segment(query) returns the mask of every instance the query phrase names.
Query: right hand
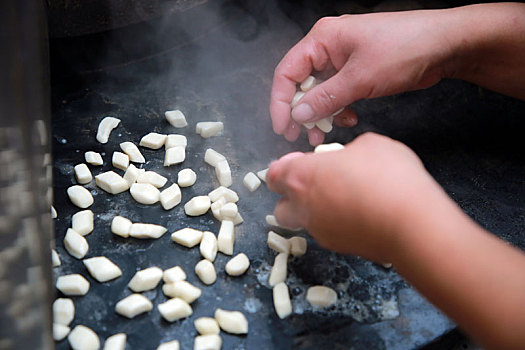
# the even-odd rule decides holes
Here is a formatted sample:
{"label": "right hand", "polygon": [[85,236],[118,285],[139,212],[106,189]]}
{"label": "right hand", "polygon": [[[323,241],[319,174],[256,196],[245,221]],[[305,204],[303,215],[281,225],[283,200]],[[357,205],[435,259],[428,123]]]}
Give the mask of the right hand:
{"label": "right hand", "polygon": [[[452,55],[452,50],[444,32],[446,25],[440,21],[439,10],[433,11],[416,11],[359,15],[349,15],[321,18],[303,39],[290,50],[275,69],[271,97],[270,111],[275,133],[284,135],[290,141],[296,140],[300,132],[300,124],[315,121],[329,116],[340,109],[358,100],[389,95],[405,91],[426,88],[438,82],[445,74],[445,65]],[[290,103],[296,91],[296,85],[313,72],[336,72],[333,76],[306,93],[297,106],[291,110]],[[357,122],[357,117],[353,111],[347,109],[335,118],[335,123],[341,126],[354,126]],[[315,128],[308,131],[310,143],[314,145],[322,143],[325,134]]]}

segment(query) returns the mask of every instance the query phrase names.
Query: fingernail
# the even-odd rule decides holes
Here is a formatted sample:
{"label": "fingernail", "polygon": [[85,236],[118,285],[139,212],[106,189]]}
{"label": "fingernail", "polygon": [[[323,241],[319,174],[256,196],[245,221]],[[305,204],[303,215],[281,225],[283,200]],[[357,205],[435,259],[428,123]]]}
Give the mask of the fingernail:
{"label": "fingernail", "polygon": [[306,103],[302,103],[292,109],[291,115],[294,120],[299,123],[303,123],[309,121],[315,117],[315,113],[310,105]]}

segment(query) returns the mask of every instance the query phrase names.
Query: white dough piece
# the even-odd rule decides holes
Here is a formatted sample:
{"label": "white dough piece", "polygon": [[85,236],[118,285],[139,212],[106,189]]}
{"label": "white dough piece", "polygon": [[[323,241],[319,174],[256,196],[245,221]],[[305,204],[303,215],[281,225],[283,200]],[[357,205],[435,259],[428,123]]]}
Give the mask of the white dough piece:
{"label": "white dough piece", "polygon": [[165,153],[164,166],[169,166],[181,163],[185,160],[185,148],[180,146],[177,146],[166,149]]}
{"label": "white dough piece", "polygon": [[89,152],[85,152],[85,159],[87,163],[97,166],[103,165],[103,161],[102,157],[99,153],[91,151],[87,151]]}
{"label": "white dough piece", "polygon": [[199,216],[205,214],[209,209],[211,205],[210,197],[206,196],[195,196],[189,201],[184,205],[184,208],[186,215],[191,216]]}
{"label": "white dough piece", "polygon": [[307,242],[305,238],[298,236],[293,236],[295,237],[291,237],[288,241],[290,242],[290,254],[297,257],[305,254],[307,250]]}
{"label": "white dough piece", "polygon": [[53,309],[53,323],[58,324],[69,326],[74,318],[75,314],[75,307],[73,301],[69,298],[59,298],[54,301],[52,309]]}
{"label": "white dough piece", "polygon": [[74,168],[75,177],[78,183],[81,184],[86,184],[92,181],[93,178],[91,172],[87,166],[86,164],[82,163],[81,164],[77,164]]}
{"label": "white dough piece", "polygon": [[145,159],[138,148],[134,143],[127,141],[126,142],[120,143],[120,147],[124,153],[128,155],[131,162],[140,163],[145,163]]}
{"label": "white dough piece", "polygon": [[174,298],[179,298],[183,300],[187,303],[190,304],[196,300],[201,296],[202,292],[199,288],[194,286],[187,281],[183,280],[184,281],[180,281],[169,283],[165,283],[162,288],[164,294],[169,297]]}
{"label": "white dough piece", "polygon": [[70,332],[70,328],[67,326],[60,324],[53,323],[53,339],[58,342],[64,339]]}
{"label": "white dough piece", "polygon": [[206,259],[203,259],[196,264],[195,268],[195,272],[199,278],[204,284],[209,285],[213,284],[216,280],[217,276],[216,271],[212,262]]}
{"label": "white dough piece", "polygon": [[220,212],[220,210],[225,203],[226,205],[226,201],[222,196],[221,199],[217,201],[212,203],[210,207],[211,210],[213,215],[217,220],[222,221],[224,220]]}
{"label": "white dough piece", "polygon": [[290,251],[290,244],[289,240],[281,236],[273,231],[269,231],[268,234],[267,241],[268,247],[280,253],[284,253],[288,254]]}
{"label": "white dough piece", "polygon": [[217,238],[217,243],[218,251],[224,254],[228,255],[232,255],[234,250],[234,243],[235,239],[234,234],[234,225],[232,221],[228,220],[222,220],[221,224]]}
{"label": "white dough piece", "polygon": [[152,132],[142,137],[140,141],[139,146],[147,147],[148,148],[157,150],[164,146],[167,138],[167,135]]}
{"label": "white dough piece", "polygon": [[224,220],[234,220],[238,213],[238,208],[236,204],[234,203],[225,203],[220,207],[219,211],[220,217]]}
{"label": "white dough piece", "polygon": [[274,264],[271,270],[270,276],[268,282],[272,287],[281,282],[285,282],[287,275],[287,264],[288,254],[284,253],[280,253],[275,257]]}
{"label": "white dough piece", "polygon": [[243,184],[248,188],[250,192],[254,192],[260,185],[262,181],[252,172],[248,172],[245,176],[243,180]]}
{"label": "white dough piece", "polygon": [[213,262],[214,261],[217,254],[218,248],[217,240],[216,236],[212,232],[206,231],[203,234],[202,239],[200,245],[200,252],[203,257]]}
{"label": "white dough piece", "polygon": [[121,216],[116,216],[112,219],[111,228],[111,232],[117,235],[125,238],[129,237],[129,234],[132,224],[131,220],[128,219]]}
{"label": "white dough piece", "polygon": [[315,77],[310,75],[306,79],[301,82],[300,87],[301,91],[306,92],[310,90],[317,85],[317,81]]}
{"label": "white dough piece", "polygon": [[384,264],[380,264],[385,268],[388,269],[392,268],[393,264],[391,263],[382,263]]}
{"label": "white dough piece", "polygon": [[221,122],[200,122],[196,124],[196,133],[199,134],[204,138],[208,138],[216,135],[223,131],[224,127],[223,123]]}
{"label": "white dough piece", "polygon": [[316,123],[314,122],[306,122],[308,123],[303,123],[303,126],[309,130],[314,128],[316,125]]}
{"label": "white dough piece", "polygon": [[130,193],[133,198],[139,203],[147,205],[151,205],[157,203],[160,199],[160,192],[157,188],[152,185],[148,183],[133,183],[130,188]]}
{"label": "white dough piece", "polygon": [[114,129],[119,125],[120,121],[120,119],[112,117],[106,117],[102,119],[103,120],[99,123],[96,137],[97,141],[103,144],[107,143],[111,132]]}
{"label": "white dough piece", "polygon": [[177,128],[182,128],[187,126],[187,122],[184,114],[179,110],[174,110],[170,111],[165,111],[165,116],[168,122],[173,126]]}
{"label": "white dough piece", "polygon": [[250,263],[249,259],[244,253],[240,253],[228,261],[225,266],[225,270],[228,275],[233,276],[239,276],[245,273],[248,269],[250,265]]}
{"label": "white dough piece", "polygon": [[116,168],[126,171],[129,166],[130,162],[129,157],[127,154],[121,152],[115,151],[112,156],[112,165]]}
{"label": "white dough piece", "polygon": [[167,137],[165,144],[165,149],[167,149],[175,147],[181,147],[186,148],[187,146],[187,140],[186,136],[177,134],[168,134]]}
{"label": "white dough piece", "polygon": [[171,234],[171,239],[175,242],[186,247],[191,248],[195,246],[201,242],[203,234],[203,232],[192,228],[183,228],[183,229],[176,231]]}
{"label": "white dough piece", "polygon": [[53,219],[57,218],[57,214],[58,216],[56,209],[55,210],[54,206],[51,205],[51,215],[52,219]]}
{"label": "white dough piece", "polygon": [[238,225],[244,222],[244,221],[241,215],[239,214],[241,213],[237,213],[236,217],[233,220],[234,225]]}
{"label": "white dough piece", "polygon": [[274,215],[266,215],[265,219],[267,224],[271,226],[274,226],[279,227],[279,225]]}
{"label": "white dough piece", "polygon": [[160,193],[160,201],[162,206],[165,210],[169,210],[173,208],[180,203],[182,198],[180,189],[178,185],[174,183],[169,187],[164,190]]}
{"label": "white dough piece", "polygon": [[125,350],[126,343],[127,339],[127,335],[124,333],[119,333],[113,335],[109,337],[105,340],[103,350]]}
{"label": "white dough piece", "polygon": [[181,187],[187,187],[191,186],[195,183],[197,178],[196,173],[191,169],[189,167],[178,172],[178,185]]}
{"label": "white dough piece", "polygon": [[57,267],[61,265],[61,261],[59,256],[55,249],[53,249],[51,250],[52,260],[52,267]]}
{"label": "white dough piece", "polygon": [[154,307],[151,301],[144,296],[140,294],[132,294],[122,299],[116,304],[115,309],[116,312],[121,315],[131,319],[138,315],[143,313],[148,312]]}
{"label": "white dough piece", "polygon": [[68,253],[72,256],[78,259],[82,259],[87,253],[89,249],[88,241],[81,235],[69,227],[64,238],[64,246]]}
{"label": "white dough piece", "polygon": [[92,205],[94,201],[93,197],[89,191],[85,188],[81,186],[77,185],[73,185],[67,189],[68,196],[72,203],[78,207],[83,209],[87,208]]}
{"label": "white dough piece", "polygon": [[167,178],[153,171],[146,171],[141,174],[140,173],[136,181],[138,183],[148,183],[158,188],[159,188],[163,187],[166,183],[167,182]]}
{"label": "white dough piece", "polygon": [[70,345],[73,350],[98,350],[100,347],[100,341],[98,335],[94,331],[87,327],[82,325],[78,325],[68,334],[68,341]]}
{"label": "white dough piece", "polygon": [[129,186],[128,182],[122,177],[113,171],[109,171],[95,176],[96,183],[98,187],[111,194],[117,194],[128,190]]}
{"label": "white dough piece", "polygon": [[289,316],[292,312],[292,305],[290,300],[289,291],[287,286],[284,282],[280,282],[274,286],[273,291],[273,301],[275,310],[279,318],[283,319]]}
{"label": "white dough piece", "polygon": [[224,331],[233,334],[248,334],[248,322],[245,316],[241,312],[237,311],[229,311],[218,308],[215,312],[214,316],[220,327]]}
{"label": "white dough piece", "polygon": [[236,192],[230,189],[223,186],[220,186],[209,193],[208,196],[212,202],[214,202],[218,201],[221,197],[225,198],[226,202],[231,202],[236,203],[239,199],[239,198]]}
{"label": "white dough piece", "polygon": [[134,182],[136,182],[141,173],[145,172],[145,170],[136,168],[134,164],[130,164],[126,170],[124,175],[123,177],[126,181],[130,187]]}
{"label": "white dough piece", "polygon": [[222,338],[217,334],[207,334],[209,335],[204,335],[196,336],[194,340],[194,346],[193,350],[220,350],[222,346]]}
{"label": "white dough piece", "polygon": [[333,122],[333,117],[328,117],[317,121],[316,124],[316,125],[319,129],[325,133],[329,133],[333,128],[332,124]]}
{"label": "white dough piece", "polygon": [[93,278],[95,278],[98,282],[103,283],[112,280],[121,276],[122,272],[120,268],[114,263],[106,257],[102,256],[97,257],[93,257],[88,259],[84,259],[83,262],[85,266]]}
{"label": "white dough piece", "polygon": [[206,150],[204,158],[204,161],[208,164],[214,167],[216,167],[219,162],[219,161],[226,160],[225,156],[224,156],[218,152],[210,148]]}
{"label": "white dough piece", "polygon": [[344,145],[335,142],[333,143],[325,144],[321,144],[315,147],[314,152],[315,153],[321,153],[333,151],[336,151],[344,149]]}
{"label": "white dough piece", "polygon": [[217,322],[214,318],[210,317],[201,317],[194,320],[194,325],[198,333],[202,335],[216,334],[220,334],[220,328]]}
{"label": "white dough piece", "polygon": [[157,350],[178,350],[180,349],[180,345],[178,340],[174,340],[172,341],[166,342],[159,345],[156,349]]}
{"label": "white dough piece", "polygon": [[128,284],[128,286],[132,291],[137,292],[141,292],[149,290],[156,288],[156,287],[162,278],[163,274],[162,268],[155,267],[151,267],[136,272],[135,274]]}
{"label": "white dough piece", "polygon": [[160,313],[165,320],[169,322],[173,322],[179,319],[188,317],[192,315],[193,311],[190,305],[181,298],[173,298],[157,306]]}
{"label": "white dough piece", "polygon": [[81,235],[85,236],[92,232],[94,228],[94,215],[92,211],[88,209],[88,210],[79,211],[72,216],[72,229]]}
{"label": "white dough piece", "polygon": [[328,287],[324,286],[313,286],[308,288],[306,296],[307,301],[313,306],[322,307],[327,307],[332,305],[337,302],[337,293],[332,289]]}
{"label": "white dough piece", "polygon": [[298,91],[297,91],[294,96],[291,103],[291,107],[293,108],[298,105],[299,101],[304,97],[305,93],[306,92]]}
{"label": "white dough piece", "polygon": [[220,160],[215,168],[216,176],[221,186],[228,187],[232,185],[232,179],[231,170],[229,164],[226,160]]}
{"label": "white dough piece", "polygon": [[170,283],[185,280],[187,276],[183,270],[180,266],[174,266],[174,267],[164,270],[163,275],[163,281],[166,283]]}
{"label": "white dough piece", "polygon": [[71,275],[58,276],[56,284],[57,289],[61,291],[65,295],[72,296],[76,296],[85,295],[89,291],[90,285],[88,281],[80,274],[69,274]]}
{"label": "white dough piece", "polygon": [[131,237],[143,239],[150,239],[148,238],[156,239],[160,238],[167,230],[165,227],[158,225],[154,224],[132,223],[129,233]]}
{"label": "white dough piece", "polygon": [[263,181],[266,182],[266,176],[269,169],[267,168],[257,172],[257,176]]}

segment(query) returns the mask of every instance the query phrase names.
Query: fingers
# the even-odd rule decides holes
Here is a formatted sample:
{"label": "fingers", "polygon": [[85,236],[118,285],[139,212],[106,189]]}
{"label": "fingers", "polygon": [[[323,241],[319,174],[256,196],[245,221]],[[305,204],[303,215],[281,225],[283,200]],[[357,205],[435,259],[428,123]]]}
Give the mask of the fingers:
{"label": "fingers", "polygon": [[303,224],[301,219],[303,217],[295,204],[287,198],[285,197],[279,200],[274,210],[274,215],[276,219],[280,226],[284,227],[293,228],[302,227]]}
{"label": "fingers", "polygon": [[305,155],[301,152],[293,152],[285,155],[278,160],[271,163],[267,175],[267,184],[268,188],[272,191],[280,194],[285,195],[288,189],[286,182],[286,175],[289,171],[288,163],[292,160]]}
{"label": "fingers", "polygon": [[334,124],[340,127],[352,127],[358,124],[358,118],[356,114],[353,110],[346,108],[344,111],[334,117]]}
{"label": "fingers", "polygon": [[308,134],[309,142],[314,147],[318,145],[323,143],[325,137],[325,133],[321,131],[318,127],[311,128],[313,129],[308,130]]}
{"label": "fingers", "polygon": [[286,140],[291,141],[291,142],[296,140],[300,134],[301,130],[301,126],[297,123],[295,121],[291,121],[289,124],[287,131],[284,134]]}

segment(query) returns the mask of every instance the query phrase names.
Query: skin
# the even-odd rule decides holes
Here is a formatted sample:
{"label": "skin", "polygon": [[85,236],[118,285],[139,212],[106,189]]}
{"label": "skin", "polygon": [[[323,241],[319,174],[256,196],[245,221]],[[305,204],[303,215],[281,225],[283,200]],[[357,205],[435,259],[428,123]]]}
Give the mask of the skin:
{"label": "skin", "polygon": [[[365,133],[346,146],[344,150],[319,154],[292,153],[271,164],[267,177],[269,188],[283,196],[273,212],[280,224],[289,227],[303,226],[324,247],[341,253],[358,255],[377,262],[392,262],[398,271],[431,301],[445,312],[486,348],[503,349],[525,348],[525,254],[486,231],[464,214],[428,173],[415,153],[401,143],[381,135]],[[387,95],[431,86],[444,77],[460,78],[515,97],[524,98],[525,64],[525,5],[508,3],[471,6],[448,10],[350,16],[321,20],[284,58],[275,71],[270,110],[275,131],[290,140],[297,139],[301,114],[290,110],[289,104],[298,83],[314,70],[336,72],[332,77],[306,94],[302,101],[315,111],[312,120],[325,117],[342,107],[360,99]],[[357,121],[355,113],[348,109],[337,118],[340,125],[354,125]],[[317,129],[308,133],[313,145],[323,140]]]}

